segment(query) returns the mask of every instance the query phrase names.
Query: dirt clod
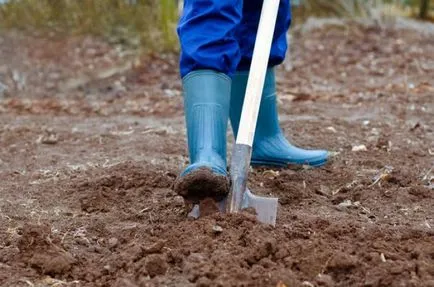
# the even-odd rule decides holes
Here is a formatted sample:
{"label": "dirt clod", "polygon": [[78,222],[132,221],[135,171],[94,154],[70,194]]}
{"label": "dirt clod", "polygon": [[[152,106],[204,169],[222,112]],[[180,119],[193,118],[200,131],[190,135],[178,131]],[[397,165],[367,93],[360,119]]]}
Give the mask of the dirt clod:
{"label": "dirt clod", "polygon": [[148,256],[147,257],[145,263],[145,267],[149,276],[154,277],[158,275],[163,275],[167,272],[168,266],[165,259],[162,255],[157,254],[153,254]]}
{"label": "dirt clod", "polygon": [[114,248],[118,245],[119,241],[117,238],[112,237],[112,238],[109,239],[108,244],[109,248],[113,249]]}
{"label": "dirt clod", "polygon": [[67,252],[55,243],[52,237],[50,225],[32,225],[26,224],[23,228],[23,233],[21,238],[18,243],[19,253],[20,260],[32,267],[36,269],[43,274],[50,275],[62,274],[70,270],[75,261],[71,254]]}
{"label": "dirt clod", "polygon": [[223,232],[223,228],[221,226],[215,225],[212,227],[212,231],[217,234],[219,234]]}

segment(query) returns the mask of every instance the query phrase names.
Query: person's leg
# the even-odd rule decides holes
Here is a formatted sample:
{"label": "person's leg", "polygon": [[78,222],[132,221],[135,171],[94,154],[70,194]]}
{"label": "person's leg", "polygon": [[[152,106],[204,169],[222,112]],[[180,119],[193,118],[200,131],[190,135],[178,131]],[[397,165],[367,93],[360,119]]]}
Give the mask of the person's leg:
{"label": "person's leg", "polygon": [[192,71],[208,69],[223,73],[227,75],[232,76],[236,69],[240,60],[241,55],[238,42],[235,36],[236,30],[240,23],[242,15],[243,0],[185,0],[184,5],[183,12],[177,29],[181,47],[180,70],[182,78]]}
{"label": "person's leg", "polygon": [[[296,147],[287,141],[279,125],[274,68],[283,62],[287,48],[287,41],[286,34],[291,22],[290,4],[289,0],[281,0],[270,56],[269,65],[266,76],[261,102],[253,146],[252,155],[252,164],[257,165],[267,165],[284,166],[288,164],[306,164],[314,166],[320,166],[326,163],[328,158],[328,152],[324,150],[307,150]],[[260,14],[263,0],[250,0],[244,5],[242,23],[237,31],[237,36],[242,54],[240,63],[232,81],[230,111],[230,118],[235,137],[238,131],[240,118],[248,77],[253,51],[257,28],[259,23]]]}
{"label": "person's leg", "polygon": [[175,183],[175,191],[189,200],[196,202],[205,197],[222,198],[229,190],[229,181],[227,175],[226,148],[226,136],[229,111],[231,79],[240,59],[240,53],[238,43],[234,36],[235,30],[241,20],[242,10],[242,0],[185,0],[183,14],[180,20],[178,31],[181,47],[181,54],[180,67],[184,93],[184,108],[187,131],[188,148],[190,159],[190,163],[179,176]]}

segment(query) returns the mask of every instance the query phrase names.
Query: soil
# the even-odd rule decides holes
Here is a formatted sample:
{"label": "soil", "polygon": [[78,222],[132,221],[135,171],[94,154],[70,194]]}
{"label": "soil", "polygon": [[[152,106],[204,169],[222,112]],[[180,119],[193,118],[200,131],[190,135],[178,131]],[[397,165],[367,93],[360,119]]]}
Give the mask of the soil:
{"label": "soil", "polygon": [[249,186],[255,193],[279,197],[279,211],[276,227],[259,224],[252,213],[232,215],[211,213],[196,220],[187,217],[188,209],[172,188],[179,172],[188,160],[176,55],[156,55],[138,57],[136,53],[93,38],[51,38],[4,31],[0,33],[0,81],[6,88],[0,88],[0,286],[9,286],[373,286],[434,286],[434,192],[433,188],[434,138],[434,37],[429,31],[387,24],[344,22],[340,25],[332,24],[294,30],[290,56],[277,72],[281,121],[284,132],[296,144],[311,148],[326,148],[337,153],[332,162],[321,168],[294,166],[282,169],[254,168],[249,177]]}

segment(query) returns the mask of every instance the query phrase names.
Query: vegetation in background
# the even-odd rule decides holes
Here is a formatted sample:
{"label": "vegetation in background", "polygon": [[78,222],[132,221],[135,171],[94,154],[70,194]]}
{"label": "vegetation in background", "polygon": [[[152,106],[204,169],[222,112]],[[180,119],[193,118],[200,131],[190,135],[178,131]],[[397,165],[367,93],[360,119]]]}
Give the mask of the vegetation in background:
{"label": "vegetation in background", "polygon": [[421,0],[420,9],[419,17],[423,19],[424,19],[428,18],[430,2],[430,0]]}
{"label": "vegetation in background", "polygon": [[294,8],[295,16],[302,20],[310,16],[329,17],[372,17],[375,13],[380,11],[387,16],[398,16],[419,17],[424,19],[428,19],[430,15],[430,7],[434,7],[434,4],[430,5],[430,2],[434,2],[434,0],[330,0],[297,0],[301,4]]}
{"label": "vegetation in background", "polygon": [[[177,49],[176,23],[178,16],[178,0],[8,0],[6,4],[0,5],[0,27],[13,28],[73,34],[91,34],[106,37],[111,41],[120,42],[128,45],[139,46],[160,51]],[[374,9],[387,5],[392,12],[407,7],[410,12],[405,14],[418,15],[422,18],[428,18],[430,4],[434,0],[293,0],[295,20],[302,21],[308,17],[313,16],[325,17],[329,16],[338,17],[371,17]]]}
{"label": "vegetation in background", "polygon": [[140,44],[147,48],[159,50],[176,49],[176,39],[175,29],[178,14],[176,1],[172,0],[9,0],[6,4],[0,5],[0,26],[7,28],[16,28],[26,30],[41,30],[72,34],[92,34],[105,37],[111,40],[135,46]]}

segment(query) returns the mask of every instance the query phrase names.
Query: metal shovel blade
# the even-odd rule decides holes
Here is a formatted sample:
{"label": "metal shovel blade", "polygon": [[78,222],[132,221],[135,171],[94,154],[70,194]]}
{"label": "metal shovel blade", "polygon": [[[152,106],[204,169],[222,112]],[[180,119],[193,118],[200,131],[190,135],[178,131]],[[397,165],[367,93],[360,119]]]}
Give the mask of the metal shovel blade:
{"label": "metal shovel blade", "polygon": [[251,154],[252,149],[250,146],[241,144],[235,144],[233,150],[231,168],[231,199],[229,208],[229,212],[234,213],[242,212],[242,209],[253,208],[257,216],[258,221],[275,226],[276,221],[278,204],[278,198],[271,198],[254,195],[247,187],[247,179],[249,171]]}
{"label": "metal shovel blade", "polygon": [[[242,209],[251,208],[255,209],[256,216],[259,222],[275,226],[277,216],[278,202],[278,198],[264,197],[255,195],[246,187],[243,198],[241,206]],[[192,209],[188,215],[188,217],[194,218],[196,219],[200,217],[200,208],[198,204],[195,204]],[[227,199],[222,200],[217,202],[217,205],[220,212],[224,213],[226,210],[226,205]]]}
{"label": "metal shovel blade", "polygon": [[242,204],[242,209],[248,208],[252,208],[255,210],[258,221],[263,223],[268,224],[275,226],[276,222],[278,205],[278,198],[274,198],[258,196],[253,194],[248,188],[246,188],[243,199]]}

